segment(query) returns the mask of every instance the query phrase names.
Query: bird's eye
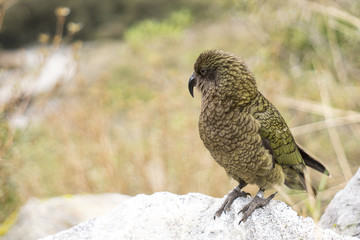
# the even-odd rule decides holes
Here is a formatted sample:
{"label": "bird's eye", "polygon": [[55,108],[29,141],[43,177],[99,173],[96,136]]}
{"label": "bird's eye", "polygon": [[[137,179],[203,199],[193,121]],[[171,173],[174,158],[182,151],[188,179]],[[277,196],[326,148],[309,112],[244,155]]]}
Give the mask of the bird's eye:
{"label": "bird's eye", "polygon": [[206,70],[203,68],[200,69],[200,74],[204,76],[206,74]]}

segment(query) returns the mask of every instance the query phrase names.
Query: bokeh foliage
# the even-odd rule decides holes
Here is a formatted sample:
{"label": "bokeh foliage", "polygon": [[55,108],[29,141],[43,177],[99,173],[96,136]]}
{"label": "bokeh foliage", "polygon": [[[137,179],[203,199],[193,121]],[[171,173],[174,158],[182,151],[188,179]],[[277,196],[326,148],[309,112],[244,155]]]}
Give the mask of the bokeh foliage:
{"label": "bokeh foliage", "polygon": [[144,0],[104,0],[100,1],[92,0],[59,0],[55,1],[41,0],[23,0],[19,1],[13,0],[4,0],[9,2],[9,6],[4,19],[3,28],[0,34],[0,48],[16,48],[36,41],[37,37],[40,33],[46,33],[53,35],[55,30],[56,18],[53,11],[58,7],[65,6],[71,9],[71,14],[67,17],[69,21],[83,24],[84,28],[76,37],[82,40],[90,40],[102,38],[121,38],[127,29],[138,22],[147,19],[155,19],[160,20],[168,17],[168,13],[184,7],[190,9],[197,14],[201,14],[204,10],[207,2],[197,1],[173,0],[174,1],[160,0],[154,0],[150,1]]}

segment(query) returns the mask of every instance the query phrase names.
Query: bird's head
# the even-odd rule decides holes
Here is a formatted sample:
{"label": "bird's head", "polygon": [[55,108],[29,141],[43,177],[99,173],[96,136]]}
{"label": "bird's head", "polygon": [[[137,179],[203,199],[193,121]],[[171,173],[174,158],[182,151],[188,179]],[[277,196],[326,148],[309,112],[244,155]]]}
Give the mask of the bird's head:
{"label": "bird's head", "polygon": [[228,52],[220,50],[206,50],[199,55],[194,65],[194,71],[189,80],[188,84],[189,92],[193,97],[193,88],[196,87],[201,92],[202,97],[209,98],[207,97],[222,99],[227,98],[231,98],[232,100],[236,100],[240,103],[249,102],[257,93],[255,78],[240,58]]}

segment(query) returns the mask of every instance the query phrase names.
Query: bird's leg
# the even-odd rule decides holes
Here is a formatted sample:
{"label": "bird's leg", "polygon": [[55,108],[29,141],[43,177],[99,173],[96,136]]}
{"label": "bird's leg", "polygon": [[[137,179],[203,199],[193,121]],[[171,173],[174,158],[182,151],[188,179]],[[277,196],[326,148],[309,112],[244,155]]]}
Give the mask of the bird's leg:
{"label": "bird's leg", "polygon": [[216,217],[220,217],[223,212],[225,213],[229,211],[232,204],[236,198],[241,197],[245,197],[250,194],[241,190],[241,185],[240,185],[236,187],[227,195],[227,196],[221,207],[220,207],[218,211],[217,210],[214,216],[214,220]]}
{"label": "bird's leg", "polygon": [[256,195],[251,202],[246,205],[245,206],[239,213],[243,212],[243,217],[239,223],[240,224],[241,222],[245,222],[250,215],[251,215],[253,211],[260,207],[262,207],[266,206],[275,195],[278,192],[276,192],[268,197],[269,198],[263,198],[265,189],[260,188],[260,189]]}

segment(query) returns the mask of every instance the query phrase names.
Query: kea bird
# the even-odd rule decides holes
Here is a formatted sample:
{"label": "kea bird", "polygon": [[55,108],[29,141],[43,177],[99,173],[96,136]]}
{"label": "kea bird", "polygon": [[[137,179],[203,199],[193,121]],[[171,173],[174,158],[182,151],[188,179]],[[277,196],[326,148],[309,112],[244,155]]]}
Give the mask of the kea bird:
{"label": "kea bird", "polygon": [[245,197],[249,194],[241,190],[248,184],[255,184],[260,188],[255,197],[240,211],[243,215],[242,221],[246,221],[255,209],[267,205],[276,193],[264,199],[264,191],[271,188],[275,185],[284,183],[288,187],[293,189],[311,191],[316,195],[316,190],[311,186],[307,186],[304,175],[306,165],[322,173],[329,175],[326,168],[297,145],[289,128],[280,113],[257,89],[255,78],[241,59],[231,53],[220,50],[206,50],[200,54],[194,65],[194,71],[189,80],[188,85],[189,92],[193,96],[193,88],[196,87],[201,92],[201,111],[199,119],[199,129],[200,137],[212,156],[219,165],[223,167],[228,175],[240,184],[230,192],[222,205],[214,215],[219,217],[223,212],[229,211],[232,203],[238,197]]}

